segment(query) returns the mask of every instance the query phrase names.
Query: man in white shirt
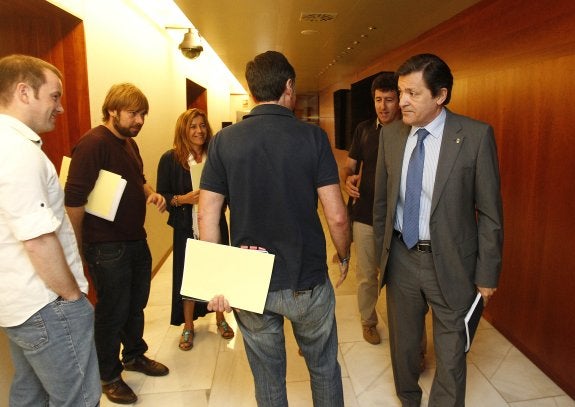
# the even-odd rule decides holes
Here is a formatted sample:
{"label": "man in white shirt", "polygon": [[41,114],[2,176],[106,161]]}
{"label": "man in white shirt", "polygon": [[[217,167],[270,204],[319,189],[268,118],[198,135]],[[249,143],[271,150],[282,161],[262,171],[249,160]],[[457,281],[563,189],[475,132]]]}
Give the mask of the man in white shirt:
{"label": "man in white shirt", "polygon": [[42,142],[38,134],[54,130],[57,115],[62,113],[62,75],[54,66],[37,58],[21,55],[12,55],[0,59],[0,208],[0,326],[8,336],[15,372],[10,394],[10,405],[95,406],[99,404],[101,391],[96,353],[93,336],[94,315],[92,306],[84,295],[88,288],[73,230],[64,208],[64,194],[59,184],[56,169],[41,149]]}

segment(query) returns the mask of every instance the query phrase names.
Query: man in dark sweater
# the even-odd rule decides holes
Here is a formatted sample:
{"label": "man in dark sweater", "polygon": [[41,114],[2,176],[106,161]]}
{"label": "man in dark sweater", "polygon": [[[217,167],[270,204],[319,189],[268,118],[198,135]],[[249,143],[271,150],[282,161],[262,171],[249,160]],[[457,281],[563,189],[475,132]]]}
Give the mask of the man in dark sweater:
{"label": "man in dark sweater", "polygon": [[[147,182],[143,173],[143,163],[134,139],[141,129],[148,111],[148,101],[144,94],[132,84],[124,83],[112,86],[103,104],[102,110],[104,124],[91,129],[82,137],[74,148],[65,190],[65,205],[73,226],[79,246],[83,249],[83,256],[96,289],[98,299],[95,312],[95,337],[103,392],[113,403],[132,404],[138,398],[121,377],[122,369],[136,371],[152,376],[163,376],[170,372],[167,367],[144,356],[148,348],[143,338],[144,324],[144,309],[148,300],[151,278],[151,255],[147,244],[144,226],[146,204],[154,204],[162,213],[166,206],[164,198],[155,192]],[[106,170],[120,175],[127,183],[121,199],[113,222],[85,212],[85,205],[99,175],[99,170]],[[119,358],[120,345],[123,345],[121,362]]]}

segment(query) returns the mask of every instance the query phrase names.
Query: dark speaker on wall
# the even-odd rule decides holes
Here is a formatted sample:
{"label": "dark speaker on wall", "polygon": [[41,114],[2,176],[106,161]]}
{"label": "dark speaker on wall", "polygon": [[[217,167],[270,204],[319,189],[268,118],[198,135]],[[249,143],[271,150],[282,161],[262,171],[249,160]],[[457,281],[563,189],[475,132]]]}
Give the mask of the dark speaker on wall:
{"label": "dark speaker on wall", "polygon": [[351,139],[350,129],[351,127],[350,94],[349,89],[341,89],[334,92],[333,95],[335,134],[335,147],[339,149],[346,149]]}

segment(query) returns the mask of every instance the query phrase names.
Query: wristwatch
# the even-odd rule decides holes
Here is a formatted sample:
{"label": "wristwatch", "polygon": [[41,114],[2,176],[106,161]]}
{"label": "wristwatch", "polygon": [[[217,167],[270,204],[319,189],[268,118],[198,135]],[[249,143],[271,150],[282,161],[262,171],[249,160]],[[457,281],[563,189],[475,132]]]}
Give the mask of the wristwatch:
{"label": "wristwatch", "polygon": [[340,265],[344,266],[348,264],[350,259],[350,255],[349,254],[345,257],[342,259],[338,253],[338,257]]}

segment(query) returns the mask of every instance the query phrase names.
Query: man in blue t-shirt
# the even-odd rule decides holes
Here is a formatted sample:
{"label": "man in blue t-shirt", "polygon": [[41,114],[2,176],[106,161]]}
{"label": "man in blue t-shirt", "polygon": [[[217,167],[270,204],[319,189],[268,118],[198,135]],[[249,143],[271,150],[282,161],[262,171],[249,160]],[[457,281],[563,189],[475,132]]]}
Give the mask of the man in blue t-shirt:
{"label": "man in blue t-shirt", "polygon": [[[211,143],[201,182],[199,226],[201,240],[215,242],[219,240],[219,219],[224,199],[229,199],[231,239],[233,246],[262,248],[275,255],[273,270],[264,314],[243,311],[234,313],[244,339],[246,353],[254,376],[257,405],[287,406],[285,341],[283,326],[284,317],[291,321],[295,337],[309,368],[314,406],[344,406],[340,368],[337,359],[337,336],[334,293],[327,271],[325,238],[317,210],[318,197],[322,205],[332,239],[339,257],[341,275],[336,287],[344,281],[348,269],[350,240],[347,214],[340,190],[337,166],[326,134],[320,128],[297,120],[292,111],[295,106],[295,72],[285,56],[278,52],[268,51],[256,57],[246,65],[246,77],[251,94],[257,105],[240,123],[222,129]],[[210,301],[208,307],[215,311],[231,311],[224,293]]]}

